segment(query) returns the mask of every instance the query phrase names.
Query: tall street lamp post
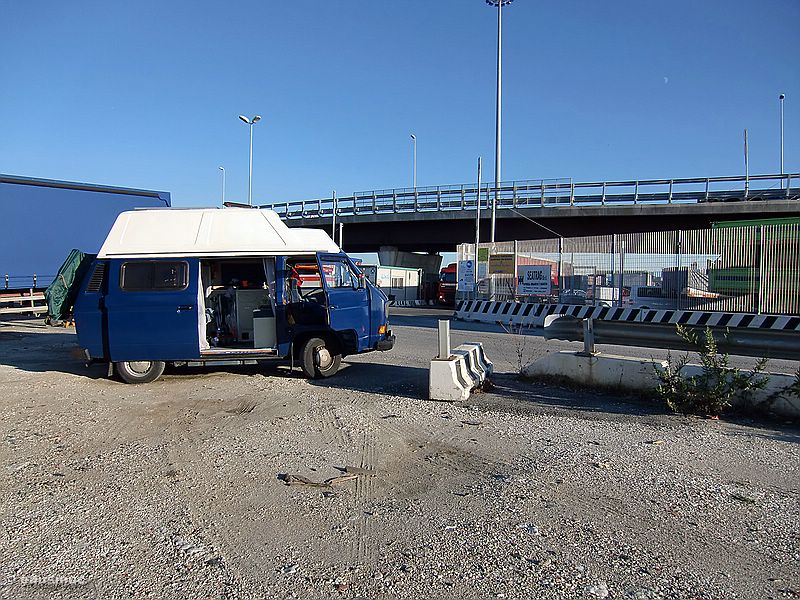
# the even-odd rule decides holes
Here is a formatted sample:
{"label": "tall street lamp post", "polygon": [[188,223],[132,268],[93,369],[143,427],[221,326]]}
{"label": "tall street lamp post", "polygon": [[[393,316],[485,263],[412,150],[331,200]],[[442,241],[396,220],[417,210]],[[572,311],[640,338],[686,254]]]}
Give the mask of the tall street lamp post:
{"label": "tall street lamp post", "polygon": [[249,172],[248,195],[248,204],[252,206],[252,169],[253,147],[253,126],[262,119],[260,115],[256,115],[250,119],[240,114],[238,118],[248,125],[250,129],[249,161]]}
{"label": "tall street lamp post", "polygon": [[417,168],[417,160],[416,145],[417,141],[416,136],[412,133],[410,136],[413,142],[413,188],[416,189],[417,185],[417,180],[416,176]]}
{"label": "tall street lamp post", "polygon": [[224,206],[225,200],[225,175],[226,177],[225,169],[223,166],[219,166],[219,170],[221,171],[222,177],[222,203]]}
{"label": "tall street lamp post", "polygon": [[496,137],[495,160],[495,188],[494,201],[492,205],[491,222],[491,242],[495,243],[496,213],[496,205],[498,201],[499,186],[501,174],[501,87],[502,65],[501,55],[502,39],[502,7],[511,3],[514,0],[485,0],[488,5],[497,8],[497,80],[496,103]]}
{"label": "tall street lamp post", "polygon": [[779,96],[780,108],[780,173],[783,174],[784,172],[784,104],[785,94],[781,93]]}

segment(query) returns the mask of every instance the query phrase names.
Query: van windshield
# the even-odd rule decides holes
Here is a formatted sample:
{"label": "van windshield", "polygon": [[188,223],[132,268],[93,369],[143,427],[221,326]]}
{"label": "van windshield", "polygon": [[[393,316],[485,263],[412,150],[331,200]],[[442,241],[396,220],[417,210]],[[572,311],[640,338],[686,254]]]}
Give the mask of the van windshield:
{"label": "van windshield", "polygon": [[456,283],[456,273],[452,272],[443,272],[445,273],[441,273],[440,280],[443,283]]}

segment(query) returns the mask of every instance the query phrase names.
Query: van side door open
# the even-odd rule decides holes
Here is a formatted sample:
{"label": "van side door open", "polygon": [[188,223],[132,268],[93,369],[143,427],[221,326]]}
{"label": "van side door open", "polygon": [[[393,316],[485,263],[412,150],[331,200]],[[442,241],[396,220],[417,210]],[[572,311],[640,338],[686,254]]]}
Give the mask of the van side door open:
{"label": "van side door open", "polygon": [[353,353],[365,350],[369,347],[370,335],[370,299],[364,280],[343,254],[318,254],[318,262],[326,295],[330,327],[339,334],[344,341],[352,343],[354,347],[346,348],[345,353]]}
{"label": "van side door open", "polygon": [[179,259],[165,258],[149,259],[123,259],[109,262],[108,285],[114,291],[106,296],[110,357],[111,361],[155,361],[182,360],[199,357],[198,309],[198,288],[199,260],[192,258]]}

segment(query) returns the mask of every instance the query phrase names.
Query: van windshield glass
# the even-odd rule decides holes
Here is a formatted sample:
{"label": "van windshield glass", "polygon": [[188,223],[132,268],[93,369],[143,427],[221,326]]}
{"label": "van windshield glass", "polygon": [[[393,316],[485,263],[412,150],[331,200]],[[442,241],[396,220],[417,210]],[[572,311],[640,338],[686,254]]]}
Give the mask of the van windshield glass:
{"label": "van windshield glass", "polygon": [[446,273],[441,273],[440,280],[443,283],[456,283],[456,274],[452,272],[444,272]]}

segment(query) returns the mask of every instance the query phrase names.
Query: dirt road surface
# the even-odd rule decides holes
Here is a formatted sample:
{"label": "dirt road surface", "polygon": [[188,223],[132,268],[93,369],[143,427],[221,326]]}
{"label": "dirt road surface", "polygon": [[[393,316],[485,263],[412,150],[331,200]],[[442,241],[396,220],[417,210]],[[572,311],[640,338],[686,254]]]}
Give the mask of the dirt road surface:
{"label": "dirt road surface", "polygon": [[[152,385],[130,386],[106,378],[103,367],[86,368],[73,356],[75,333],[22,320],[0,326],[0,598],[796,598],[800,593],[800,431],[791,423],[704,420],[663,414],[663,410],[628,399],[521,382],[514,377],[518,340],[488,329],[454,330],[454,344],[468,339],[484,342],[498,372],[495,389],[455,405],[425,401],[428,360],[436,354],[435,314],[397,311],[395,350],[348,358],[341,373],[327,381],[308,381],[285,367],[172,371]],[[533,340],[523,353],[535,354],[564,346]]]}

